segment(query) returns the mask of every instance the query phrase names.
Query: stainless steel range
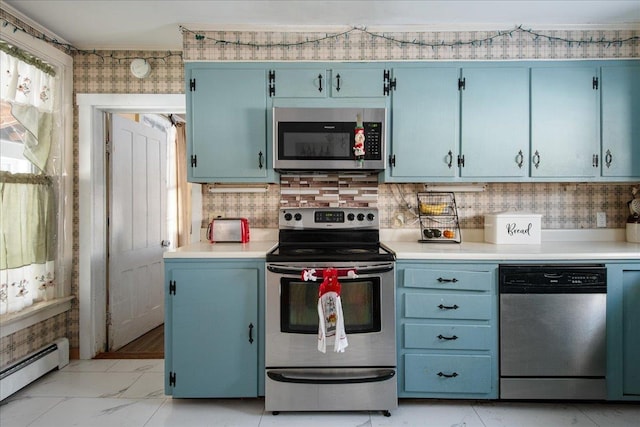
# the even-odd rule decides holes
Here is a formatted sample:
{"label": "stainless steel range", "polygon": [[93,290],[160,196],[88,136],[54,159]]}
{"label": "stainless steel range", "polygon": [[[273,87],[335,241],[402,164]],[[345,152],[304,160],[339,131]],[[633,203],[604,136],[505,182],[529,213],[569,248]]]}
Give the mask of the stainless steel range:
{"label": "stainless steel range", "polygon": [[[265,408],[275,414],[281,411],[380,410],[389,416],[389,411],[397,407],[395,320],[395,255],[379,242],[379,223],[377,210],[372,208],[295,208],[281,210],[279,214],[279,245],[267,255],[265,350],[266,361]],[[319,351],[318,340],[319,312],[318,308],[319,288],[324,272],[331,267],[337,270],[340,284],[344,326],[349,346],[342,352],[334,352],[331,346],[324,352]]]}

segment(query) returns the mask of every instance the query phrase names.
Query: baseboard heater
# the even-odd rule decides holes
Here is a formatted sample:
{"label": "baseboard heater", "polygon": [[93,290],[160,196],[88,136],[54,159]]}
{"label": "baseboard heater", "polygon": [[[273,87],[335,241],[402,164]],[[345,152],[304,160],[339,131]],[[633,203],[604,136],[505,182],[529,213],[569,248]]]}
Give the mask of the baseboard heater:
{"label": "baseboard heater", "polygon": [[69,342],[67,338],[61,338],[46,346],[30,354],[13,364],[3,369],[0,373],[0,402],[45,374],[55,369],[59,369],[65,366],[69,363]]}

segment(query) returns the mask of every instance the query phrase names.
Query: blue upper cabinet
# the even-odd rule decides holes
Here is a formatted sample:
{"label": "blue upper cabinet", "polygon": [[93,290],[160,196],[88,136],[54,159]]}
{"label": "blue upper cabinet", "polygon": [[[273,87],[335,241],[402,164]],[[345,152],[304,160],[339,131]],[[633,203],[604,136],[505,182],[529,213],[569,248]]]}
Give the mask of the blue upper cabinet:
{"label": "blue upper cabinet", "polygon": [[553,65],[535,66],[531,68],[531,146],[530,169],[532,177],[563,179],[585,178],[590,179],[600,176],[600,111],[599,107],[600,95],[600,85],[598,68],[594,66],[568,65]]}
{"label": "blue upper cabinet", "polygon": [[385,79],[385,70],[383,66],[378,67],[356,68],[332,68],[331,73],[331,96],[335,98],[374,98],[386,96],[389,92],[388,83],[388,79]]}
{"label": "blue upper cabinet", "polygon": [[187,102],[187,146],[188,180],[195,182],[263,182],[273,178],[273,173],[268,166],[269,154],[267,148],[267,71],[263,68],[248,68],[207,64],[189,63],[185,70]]}
{"label": "blue upper cabinet", "polygon": [[305,64],[272,64],[268,74],[269,82],[269,95],[274,98],[381,98],[385,96],[385,71],[384,64],[375,65],[354,63],[338,68],[332,68],[332,63],[318,64]]}
{"label": "blue upper cabinet", "polygon": [[326,98],[329,91],[329,86],[326,67],[320,66],[312,68],[276,68],[269,70],[268,76],[269,80],[269,92],[271,97],[280,98],[296,98],[300,97],[307,98]]}
{"label": "blue upper cabinet", "polygon": [[459,140],[459,95],[458,84],[461,70],[454,66],[445,67],[424,65],[415,67],[398,67],[393,69],[393,80],[396,86],[391,95],[391,142],[389,152],[389,165],[385,172],[386,181],[415,181],[452,179],[458,175],[457,163]]}
{"label": "blue upper cabinet", "polygon": [[461,84],[461,153],[459,158],[460,174],[461,178],[524,178],[528,176],[529,138],[529,71],[527,67],[517,67],[503,66],[499,67],[463,68]]}
{"label": "blue upper cabinet", "polygon": [[636,62],[630,66],[626,63],[602,67],[602,176],[606,178],[640,178],[640,65]]}

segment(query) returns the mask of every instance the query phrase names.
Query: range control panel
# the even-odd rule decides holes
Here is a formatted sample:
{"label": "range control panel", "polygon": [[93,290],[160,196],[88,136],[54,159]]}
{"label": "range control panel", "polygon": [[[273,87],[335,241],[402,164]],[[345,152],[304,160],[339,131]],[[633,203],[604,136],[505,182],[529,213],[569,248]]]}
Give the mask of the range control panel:
{"label": "range control panel", "polygon": [[279,228],[311,229],[379,229],[378,209],[374,208],[282,208],[279,214]]}

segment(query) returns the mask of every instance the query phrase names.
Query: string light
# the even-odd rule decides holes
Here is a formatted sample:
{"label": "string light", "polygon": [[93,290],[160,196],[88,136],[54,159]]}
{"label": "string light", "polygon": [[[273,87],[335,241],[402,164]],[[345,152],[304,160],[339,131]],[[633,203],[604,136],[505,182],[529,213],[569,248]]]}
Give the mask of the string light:
{"label": "string light", "polygon": [[240,41],[232,41],[205,35],[201,32],[196,32],[180,25],[180,31],[184,34],[193,34],[196,41],[210,41],[216,44],[240,46],[254,48],[287,48],[311,44],[317,45],[321,42],[329,40],[336,40],[342,37],[346,39],[353,33],[362,33],[370,36],[372,44],[378,39],[391,43],[395,43],[402,47],[407,45],[436,48],[443,47],[451,47],[471,45],[475,46],[484,44],[491,45],[495,39],[506,38],[513,38],[514,34],[521,33],[531,36],[536,44],[541,39],[546,39],[549,43],[560,42],[566,43],[569,47],[585,45],[600,45],[607,47],[629,43],[640,40],[640,36],[632,36],[625,38],[609,40],[603,37],[597,40],[591,38],[584,40],[572,39],[549,35],[518,26],[510,30],[498,31],[494,34],[486,37],[469,40],[462,40],[447,42],[443,40],[437,41],[405,40],[383,33],[376,33],[369,31],[364,27],[353,27],[348,30],[339,33],[329,34],[315,38],[292,42],[261,43]]}
{"label": "string light", "polygon": [[[550,43],[560,42],[566,44],[570,47],[586,45],[600,45],[606,48],[616,45],[621,47],[623,44],[636,42],[640,40],[640,36],[636,35],[625,38],[613,39],[608,39],[604,37],[594,40],[592,36],[588,39],[573,39],[549,35],[529,29],[524,28],[520,25],[510,30],[496,32],[492,35],[481,38],[448,42],[444,40],[430,42],[415,39],[405,40],[383,33],[377,33],[369,31],[364,27],[354,27],[342,32],[331,34],[325,34],[316,38],[289,42],[271,42],[261,43],[237,40],[233,41],[214,37],[194,31],[182,26],[178,27],[182,34],[192,34],[197,41],[210,41],[216,44],[229,45],[259,49],[264,48],[288,48],[309,45],[317,46],[324,41],[332,41],[343,38],[347,41],[351,33],[362,33],[368,35],[374,44],[377,39],[397,44],[401,47],[408,46],[430,47],[434,49],[442,47],[473,46],[492,45],[494,40],[507,37],[511,38],[516,34],[521,33],[531,36],[535,43],[539,43],[540,39],[546,40]],[[182,58],[182,52],[167,51],[166,55],[132,56],[117,57],[112,53],[106,56],[95,50],[80,49],[68,43],[64,43],[43,34],[39,38],[46,42],[64,49],[69,53],[75,53],[83,55],[92,55],[101,58],[103,62],[107,59],[120,62],[136,59],[155,60],[165,61],[169,58],[175,56]],[[12,26],[14,33],[18,31],[32,35],[25,29],[2,18],[2,27]]]}

